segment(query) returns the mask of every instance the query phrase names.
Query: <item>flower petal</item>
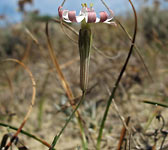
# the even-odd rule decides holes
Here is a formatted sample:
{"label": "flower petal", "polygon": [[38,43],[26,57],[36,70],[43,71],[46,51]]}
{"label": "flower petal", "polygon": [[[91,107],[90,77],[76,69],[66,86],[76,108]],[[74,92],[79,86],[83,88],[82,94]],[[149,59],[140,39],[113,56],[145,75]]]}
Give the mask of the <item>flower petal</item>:
{"label": "flower petal", "polygon": [[62,6],[59,6],[58,10],[59,16],[62,20],[63,11],[62,10]]}
{"label": "flower petal", "polygon": [[82,22],[85,17],[83,16],[76,16],[76,20],[78,23]]}
{"label": "flower petal", "polygon": [[103,22],[107,20],[108,18],[108,16],[107,12],[101,11],[103,12],[98,13],[100,14],[100,22]]}
{"label": "flower petal", "polygon": [[108,12],[102,11],[99,13],[100,17],[100,18],[95,17],[97,16],[96,13],[92,7],[91,8],[83,7],[80,12],[78,17],[77,15],[76,17],[76,11],[62,10],[62,6],[59,6],[58,10],[60,19],[62,19],[66,22],[70,23],[72,22],[76,22],[80,23],[81,22],[85,19],[86,22],[89,23],[96,23],[100,22],[110,24],[116,25],[116,23],[114,22],[112,22],[114,15],[113,11],[111,10],[109,10],[110,14],[106,13]]}
{"label": "flower petal", "polygon": [[117,26],[116,22],[112,21],[113,22],[109,22],[105,21],[104,23],[115,26],[116,28]]}
{"label": "flower petal", "polygon": [[69,11],[68,13],[68,17],[71,22],[77,22],[76,17],[76,11]]}
{"label": "flower petal", "polygon": [[85,22],[92,23],[96,22],[96,12],[88,12],[87,21]]}
{"label": "flower petal", "polygon": [[63,20],[68,23],[71,23],[70,19],[69,21],[68,12],[70,11],[66,10],[63,10],[62,17]]}
{"label": "flower petal", "polygon": [[100,17],[99,19],[97,16],[95,24],[96,23],[100,22]]}
{"label": "flower petal", "polygon": [[63,10],[62,17],[65,19],[69,19],[68,16],[68,12],[70,11],[66,10]]}

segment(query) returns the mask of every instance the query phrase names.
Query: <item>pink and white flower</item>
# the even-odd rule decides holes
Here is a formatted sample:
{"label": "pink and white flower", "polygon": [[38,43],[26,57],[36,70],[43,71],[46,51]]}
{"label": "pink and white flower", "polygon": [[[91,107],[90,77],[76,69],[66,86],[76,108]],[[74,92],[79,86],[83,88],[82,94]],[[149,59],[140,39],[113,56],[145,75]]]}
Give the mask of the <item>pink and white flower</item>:
{"label": "pink and white flower", "polygon": [[107,12],[103,11],[102,10],[99,14],[100,17],[97,17],[97,15],[93,8],[92,7],[88,8],[86,4],[84,4],[83,3],[82,8],[79,14],[80,15],[76,15],[76,11],[72,10],[74,11],[67,10],[63,10],[63,7],[61,6],[58,8],[59,18],[68,23],[70,23],[74,22],[79,23],[83,21],[85,18],[86,23],[96,23],[100,22],[110,24],[114,24],[116,23],[112,21],[114,16],[114,14],[112,10],[109,10],[110,13],[108,14]]}

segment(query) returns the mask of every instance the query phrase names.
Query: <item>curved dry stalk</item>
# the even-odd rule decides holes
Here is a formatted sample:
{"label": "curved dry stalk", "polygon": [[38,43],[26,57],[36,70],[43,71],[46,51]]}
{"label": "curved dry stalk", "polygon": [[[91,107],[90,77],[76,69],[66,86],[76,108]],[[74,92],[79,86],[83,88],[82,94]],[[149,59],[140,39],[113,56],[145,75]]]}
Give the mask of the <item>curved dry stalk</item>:
{"label": "curved dry stalk", "polygon": [[111,11],[107,4],[106,4],[104,0],[101,0],[102,3],[106,8],[109,12],[110,14],[111,12]]}
{"label": "curved dry stalk", "polygon": [[64,28],[62,20],[60,20],[60,24],[61,28],[64,33],[73,43],[78,44],[78,41],[76,41],[73,39],[71,37],[65,30],[65,28]]}
{"label": "curved dry stalk", "polygon": [[[62,25],[66,27],[67,29],[71,30],[74,34],[78,36],[79,34],[76,30],[67,24],[63,22],[62,23]],[[60,24],[61,22],[59,19],[53,19],[55,18],[51,19],[53,21]]]}
{"label": "curved dry stalk", "polygon": [[93,44],[92,46],[94,49],[95,51],[96,49],[96,52],[108,59],[113,60],[115,60],[121,56],[121,53],[119,52],[114,56],[109,56],[104,53]]}
{"label": "curved dry stalk", "polygon": [[62,4],[60,5],[63,6],[66,1],[67,0],[63,0]]}
{"label": "curved dry stalk", "polygon": [[13,91],[13,87],[12,82],[8,74],[4,69],[3,71],[5,75],[5,77],[8,83],[10,91],[11,91],[11,100],[13,100],[13,94],[14,96]]}
{"label": "curved dry stalk", "polygon": [[28,28],[25,28],[25,31],[32,40],[39,48],[40,52],[41,50],[41,55],[44,57],[47,64],[49,68],[52,68],[48,60],[48,57],[42,53],[44,48],[41,46],[38,40]]}
{"label": "curved dry stalk", "polygon": [[60,79],[62,83],[62,85],[67,95],[69,100],[70,100],[71,105],[73,106],[74,104],[73,99],[74,101],[74,97],[70,88],[66,80],[65,79],[65,78],[57,61],[57,59],[54,52],[50,39],[49,34],[48,27],[48,23],[47,21],[46,28],[46,33],[48,45],[49,53],[52,61],[58,73]]}
{"label": "curved dry stalk", "polygon": [[6,144],[5,150],[9,150],[8,149],[14,141],[18,135],[21,131],[29,117],[35,102],[36,88],[36,83],[34,78],[31,72],[27,66],[23,63],[20,61],[19,60],[10,58],[11,59],[6,59],[1,61],[1,63],[6,62],[13,62],[17,63],[23,67],[28,73],[32,83],[32,96],[31,103],[27,112],[23,120],[23,121],[17,131],[14,135],[13,137],[7,145]]}
{"label": "curved dry stalk", "polygon": [[[32,45],[32,41],[30,41],[32,40],[28,41],[26,46],[25,51],[20,61],[23,62],[28,58]],[[15,69],[12,74],[12,79],[18,70],[20,66],[18,64],[15,68]]]}
{"label": "curved dry stalk", "polygon": [[[152,82],[154,82],[154,81],[150,72],[148,69],[147,65],[145,63],[143,58],[140,53],[140,49],[138,48],[136,44],[135,45],[135,50],[137,51],[135,51],[141,61],[142,62],[145,69],[148,75]],[[128,37],[131,42],[132,40],[131,36],[128,32],[120,22],[119,20],[115,18],[115,20],[119,25],[124,32],[125,32]]]}

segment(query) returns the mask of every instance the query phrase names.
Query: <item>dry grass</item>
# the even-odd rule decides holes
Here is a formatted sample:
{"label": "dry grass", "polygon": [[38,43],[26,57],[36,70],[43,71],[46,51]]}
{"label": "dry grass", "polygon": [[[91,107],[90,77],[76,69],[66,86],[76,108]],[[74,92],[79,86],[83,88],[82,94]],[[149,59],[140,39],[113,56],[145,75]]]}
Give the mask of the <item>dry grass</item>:
{"label": "dry grass", "polygon": [[[165,126],[164,131],[167,131],[168,122],[167,117],[168,109],[163,107],[146,104],[141,101],[148,100],[167,103],[168,91],[168,79],[167,60],[168,56],[167,49],[166,37],[161,38],[153,26],[154,34],[153,39],[149,40],[145,33],[148,32],[143,29],[144,20],[141,13],[139,13],[139,27],[137,41],[137,45],[144,60],[153,78],[152,82],[141,61],[135,52],[129,63],[128,67],[120,84],[116,95],[115,102],[119,112],[117,112],[116,107],[112,104],[109,112],[103,135],[102,149],[116,149],[120,138],[120,133],[123,127],[120,117],[126,118],[130,115],[129,132],[126,133],[127,145],[130,137],[131,141],[131,150],[136,149],[135,145],[145,149],[150,146],[152,150],[159,149],[163,138],[163,133],[157,133],[157,143],[154,136],[147,136],[147,134],[155,132],[162,125],[162,121],[158,121],[154,118],[149,126],[145,131],[148,122],[154,114],[161,114],[165,120]],[[61,129],[72,111],[65,93],[55,69],[49,56],[45,34],[45,22],[25,21],[26,26],[39,41],[40,48],[26,32],[23,23],[0,29],[0,59],[15,58],[24,62],[31,71],[35,79],[37,92],[36,101],[32,114],[23,129],[45,140],[49,143],[52,143],[53,138]],[[109,92],[113,87],[128,53],[130,41],[125,33],[118,26],[117,28],[101,24],[97,24],[92,27],[94,32],[93,37],[94,41],[94,45],[98,47],[105,55],[113,57],[110,59],[93,50],[91,54],[89,84],[90,92],[86,95],[86,99],[79,111],[86,126],[94,141],[96,140],[101,119],[102,119],[107,100],[109,96]],[[1,65],[0,76],[0,122],[2,122],[19,127],[29,106],[32,92],[30,79],[25,71],[19,65],[12,63],[6,63]],[[61,69],[72,91],[73,95],[77,98],[81,96],[79,80],[79,62],[78,45],[69,40],[62,31],[60,25],[52,23],[49,30],[50,30],[52,42]],[[81,144],[79,131],[75,117],[68,126],[57,145],[57,150],[73,150],[82,145]],[[20,134],[19,138],[30,150],[41,149],[47,149],[46,147],[32,139]],[[133,23],[132,18],[126,19],[121,17],[119,19],[128,31],[131,32],[133,28]],[[10,129],[0,127],[0,140],[5,133],[15,133]],[[76,36],[68,30],[66,30],[74,40],[78,40]],[[94,148],[91,140],[89,143],[90,150]],[[80,29],[76,25],[75,29]],[[167,144],[167,138],[164,146]]]}

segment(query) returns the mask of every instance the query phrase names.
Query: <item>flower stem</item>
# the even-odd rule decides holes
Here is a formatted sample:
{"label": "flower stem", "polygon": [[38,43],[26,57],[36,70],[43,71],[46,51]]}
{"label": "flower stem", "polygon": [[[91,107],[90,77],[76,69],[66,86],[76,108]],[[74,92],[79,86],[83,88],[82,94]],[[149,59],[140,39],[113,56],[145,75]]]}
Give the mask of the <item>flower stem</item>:
{"label": "flower stem", "polygon": [[[58,135],[55,136],[54,140],[54,144],[52,144],[52,148],[48,149],[50,150],[54,150],[55,145],[56,145],[58,140],[66,128],[68,124],[71,120],[77,110],[83,101],[84,101],[85,97],[85,92],[83,92],[83,94],[80,100],[80,101],[76,107],[73,111],[71,115],[70,116],[61,130]],[[83,139],[82,143],[83,141],[83,146],[84,150],[87,150],[87,144],[85,140]],[[85,136],[84,133],[84,131],[82,132],[83,134],[81,135]]]}

